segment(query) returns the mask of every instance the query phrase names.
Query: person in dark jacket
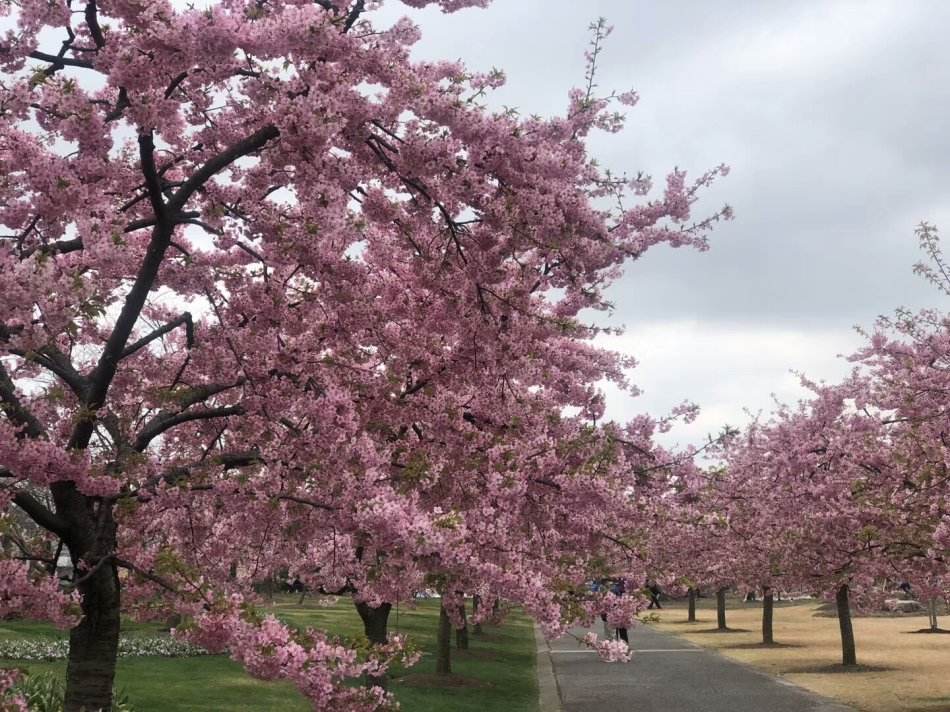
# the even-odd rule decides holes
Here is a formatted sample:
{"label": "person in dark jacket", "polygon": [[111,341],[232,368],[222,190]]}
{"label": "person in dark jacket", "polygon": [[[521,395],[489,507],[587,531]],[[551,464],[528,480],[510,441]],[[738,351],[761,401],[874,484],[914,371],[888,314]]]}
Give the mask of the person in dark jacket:
{"label": "person in dark jacket", "polygon": [[[623,596],[625,593],[625,585],[623,579],[618,579],[611,588],[612,593],[617,596]],[[616,638],[629,644],[627,627],[616,627]]]}

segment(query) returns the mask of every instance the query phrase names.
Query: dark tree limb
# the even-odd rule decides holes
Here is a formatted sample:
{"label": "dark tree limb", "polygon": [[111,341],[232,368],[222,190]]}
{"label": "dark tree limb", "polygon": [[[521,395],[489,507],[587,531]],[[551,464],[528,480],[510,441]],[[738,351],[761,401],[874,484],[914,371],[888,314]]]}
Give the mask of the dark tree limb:
{"label": "dark tree limb", "polygon": [[30,58],[51,63],[51,68],[55,70],[61,69],[67,66],[81,68],[92,69],[93,65],[90,61],[58,56],[39,51],[34,51],[29,54]]}
{"label": "dark tree limb", "polygon": [[327,511],[336,511],[337,508],[317,501],[290,495],[279,495],[275,498],[283,501],[288,501]]}
{"label": "dark tree limb", "polygon": [[29,493],[24,491],[19,491],[14,495],[13,502],[31,518],[38,525],[62,538],[66,537],[68,530],[67,522],[48,508]]}
{"label": "dark tree limb", "polygon": [[100,49],[106,45],[105,40],[100,26],[98,20],[96,0],[90,0],[87,4],[84,13],[84,17],[88,28],[97,48]]}
{"label": "dark tree limb", "polygon": [[176,594],[180,591],[165,579],[155,574],[145,570],[123,559],[114,557],[115,563],[118,567],[126,569],[146,579],[155,583],[169,591]]}
{"label": "dark tree limb", "polygon": [[[153,216],[148,218],[143,218],[132,221],[125,226],[123,232],[127,234],[144,228],[153,227],[157,224],[157,220]],[[200,217],[200,212],[196,211],[187,211],[171,216],[170,221],[176,224],[188,224],[192,219]]]}
{"label": "dark tree limb", "polygon": [[80,238],[60,241],[24,250],[20,252],[20,258],[25,259],[36,253],[43,255],[50,255],[65,254],[82,250],[84,245]]}
{"label": "dark tree limb", "polygon": [[206,420],[245,414],[243,406],[226,406],[174,413],[159,414],[139,433],[132,445],[133,449],[141,453],[155,437],[180,424],[200,420]]}
{"label": "dark tree limb", "polygon": [[182,184],[169,201],[168,206],[174,211],[180,211],[191,196],[205,184],[212,176],[238,159],[262,148],[265,144],[279,136],[279,131],[274,125],[269,125],[260,129],[244,139],[234,144],[209,160],[196,170],[194,174]]}
{"label": "dark tree limb", "polygon": [[89,377],[90,384],[84,404],[90,412],[77,421],[69,442],[70,449],[83,449],[87,446],[94,430],[95,412],[104,404],[107,392],[116,372],[120,358],[155,281],[163,258],[171,240],[174,228],[167,220],[154,160],[154,144],[151,134],[139,135],[140,158],[150,200],[155,210],[156,223],[147,250],[135,279],[95,368]]}
{"label": "dark tree limb", "polygon": [[115,555],[110,553],[99,558],[97,562],[72,583],[73,587],[77,587],[81,584],[90,579],[101,569],[104,564],[113,560]]}
{"label": "dark tree limb", "polygon": [[184,312],[182,315],[162,326],[157,328],[147,335],[125,348],[120,357],[120,360],[132,355],[153,341],[172,331],[179,326],[184,324],[186,328],[186,341],[188,349],[193,348],[195,342],[194,325],[193,319],[190,312]]}
{"label": "dark tree limb", "polygon": [[19,437],[27,437],[33,439],[42,439],[46,437],[46,430],[39,420],[21,401],[16,392],[15,385],[1,362],[0,363],[0,411],[4,412],[12,423],[22,429]]}
{"label": "dark tree limb", "polygon": [[48,345],[36,351],[28,351],[16,348],[9,349],[9,353],[44,367],[60,378],[78,397],[82,398],[88,385],[87,379],[77,371],[67,356],[54,346]]}
{"label": "dark tree limb", "polygon": [[343,28],[344,33],[349,31],[356,22],[364,10],[365,6],[365,0],[356,0],[346,18]]}
{"label": "dark tree limb", "polygon": [[155,224],[159,227],[167,227],[168,222],[168,212],[163,197],[161,179],[154,158],[154,141],[153,136],[151,132],[144,134],[140,134],[138,138],[141,165],[148,197],[155,217]]}

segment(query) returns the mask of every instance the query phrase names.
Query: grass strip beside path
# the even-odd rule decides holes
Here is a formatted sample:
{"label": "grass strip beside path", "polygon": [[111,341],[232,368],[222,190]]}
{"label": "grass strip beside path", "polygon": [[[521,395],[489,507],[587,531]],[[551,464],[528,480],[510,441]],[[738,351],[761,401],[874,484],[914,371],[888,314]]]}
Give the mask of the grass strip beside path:
{"label": "grass strip beside path", "polygon": [[[402,607],[390,615],[390,632],[406,635],[424,654],[420,662],[411,669],[393,671],[391,688],[405,712],[537,712],[534,635],[532,621],[516,611],[500,626],[485,626],[482,635],[471,634],[469,651],[453,650],[453,675],[446,680],[435,675],[435,650],[439,600],[427,600],[410,609]],[[303,712],[312,708],[290,684],[264,682],[251,678],[237,665],[222,655],[181,658],[138,657],[119,659],[116,687],[125,691],[138,712],[269,712]],[[300,627],[310,626],[345,636],[361,635],[362,624],[350,600],[342,598],[333,606],[323,606],[309,597],[301,606],[295,597],[277,597],[274,608],[277,615],[290,624]],[[64,635],[48,625],[26,621],[0,621],[0,639],[27,638],[50,640]],[[66,663],[27,663],[0,659],[0,666],[17,666],[36,672],[52,669],[63,675]],[[155,635],[160,629],[156,624],[123,625],[123,634]]]}

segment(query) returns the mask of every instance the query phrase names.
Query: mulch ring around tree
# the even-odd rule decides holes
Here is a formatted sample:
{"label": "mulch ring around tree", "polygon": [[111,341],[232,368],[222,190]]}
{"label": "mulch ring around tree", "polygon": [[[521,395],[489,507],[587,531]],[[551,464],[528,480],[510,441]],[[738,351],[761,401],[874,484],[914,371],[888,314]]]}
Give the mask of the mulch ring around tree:
{"label": "mulch ring around tree", "polygon": [[401,686],[427,688],[489,688],[493,685],[486,681],[455,675],[443,675],[431,673],[414,673],[392,679],[393,683]]}
{"label": "mulch ring around tree", "polygon": [[783,671],[783,674],[824,674],[831,673],[854,674],[866,673],[887,672],[896,669],[884,666],[859,664],[855,665],[844,665],[836,663],[834,664],[821,664],[790,669]]}

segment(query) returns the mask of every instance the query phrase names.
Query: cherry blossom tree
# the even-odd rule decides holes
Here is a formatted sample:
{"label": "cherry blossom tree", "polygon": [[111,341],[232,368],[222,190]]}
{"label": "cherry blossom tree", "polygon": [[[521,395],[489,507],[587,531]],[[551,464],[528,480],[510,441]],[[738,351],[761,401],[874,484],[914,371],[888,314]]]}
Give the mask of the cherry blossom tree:
{"label": "cherry blossom tree", "polygon": [[[857,663],[849,609],[856,594],[859,606],[880,602],[884,581],[914,581],[927,599],[947,598],[947,543],[941,538],[948,521],[946,395],[948,387],[948,323],[945,314],[932,310],[914,314],[901,309],[894,318],[882,318],[868,335],[868,344],[851,358],[856,367],[850,377],[835,386],[802,381],[814,395],[796,407],[781,406],[768,422],[755,424],[726,453],[730,527],[755,545],[746,549],[746,561],[759,568],[764,581],[776,577],[816,591],[834,593],[842,639],[842,662],[849,666]],[[931,262],[917,268],[947,293],[950,284],[934,229],[924,224],[917,232]]]}
{"label": "cherry blossom tree", "polygon": [[[399,599],[398,583],[464,574],[465,589],[512,593],[557,631],[556,617],[568,607],[549,555],[531,569],[531,553],[585,541],[602,521],[572,532],[563,512],[580,499],[600,504],[617,491],[617,470],[595,451],[580,424],[603,415],[598,380],[622,380],[623,360],[588,343],[598,331],[579,320],[581,310],[606,307],[601,293],[625,263],[657,243],[705,248],[705,231],[729,209],[690,224],[696,192],[726,170],[719,168],[691,182],[675,170],[660,196],[625,205],[650,191],[649,181],[601,172],[584,150],[589,131],[621,129],[612,102],[635,103],[635,94],[596,96],[591,53],[586,88],[570,92],[566,116],[544,119],[488,110],[481,99],[503,75],[470,73],[457,62],[411,62],[408,49],[419,33],[408,20],[376,29],[365,12],[380,3],[223,1],[205,8],[89,0],[78,13],[67,3],[25,0],[1,5],[15,25],[0,41],[4,81],[0,89],[0,405],[0,505],[23,512],[48,535],[45,544],[6,565],[4,606],[71,624],[65,709],[110,709],[121,609],[148,616],[174,609],[187,617],[180,633],[231,655],[259,677],[291,679],[320,709],[375,709],[392,701],[380,687],[354,688],[341,683],[355,676],[378,677],[400,648],[397,640],[363,656],[318,631],[296,632],[254,607],[253,582],[290,563],[281,551],[307,552],[311,573],[330,587],[347,587],[372,606]],[[60,592],[30,559],[43,563],[62,547],[76,570],[68,591]],[[563,426],[583,454],[558,449],[556,419],[566,407],[579,412]],[[484,0],[411,1],[453,11]]]}

